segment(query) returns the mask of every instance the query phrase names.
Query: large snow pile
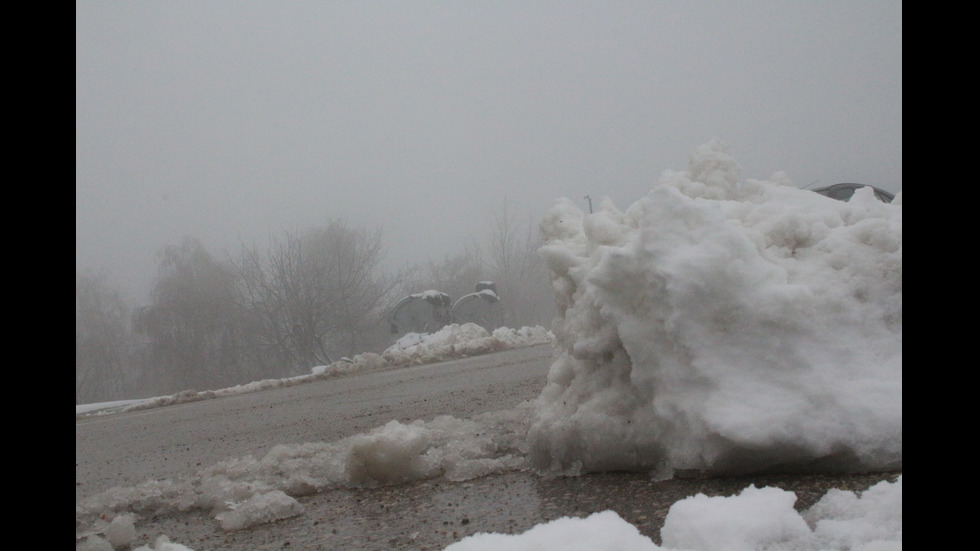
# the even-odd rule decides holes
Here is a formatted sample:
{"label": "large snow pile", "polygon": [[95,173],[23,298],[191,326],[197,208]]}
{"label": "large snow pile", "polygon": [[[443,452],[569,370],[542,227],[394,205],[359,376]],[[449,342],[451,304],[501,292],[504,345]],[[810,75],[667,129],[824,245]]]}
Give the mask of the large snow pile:
{"label": "large snow pile", "polygon": [[553,329],[560,353],[539,401],[530,433],[533,461],[537,468],[573,472],[618,469],[679,469],[723,473],[785,468],[809,470],[895,469],[902,463],[902,220],[901,193],[892,205],[876,200],[870,188],[862,188],[846,203],[788,185],[780,173],[771,181],[740,181],[738,165],[717,140],[695,150],[687,172],[666,172],[649,194],[622,212],[605,199],[595,214],[586,215],[567,200],[560,201],[541,224],[547,242],[542,251],[550,269],[562,319]]}

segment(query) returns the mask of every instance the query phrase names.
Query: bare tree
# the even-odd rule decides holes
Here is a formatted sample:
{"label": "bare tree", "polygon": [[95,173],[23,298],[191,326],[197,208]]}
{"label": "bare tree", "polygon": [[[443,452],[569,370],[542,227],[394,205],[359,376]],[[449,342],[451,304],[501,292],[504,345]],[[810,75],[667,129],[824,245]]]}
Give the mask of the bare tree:
{"label": "bare tree", "polygon": [[153,290],[153,304],[140,310],[134,317],[136,330],[149,340],[144,359],[144,386],[163,392],[172,392],[189,388],[212,388],[242,383],[249,375],[241,372],[245,317],[237,307],[235,292],[236,275],[231,265],[214,259],[196,239],[186,237],[180,245],[166,247],[159,254],[159,274]]}
{"label": "bare tree", "polygon": [[429,261],[423,265],[415,266],[410,275],[403,280],[399,287],[400,294],[399,299],[404,296],[429,290],[436,290],[446,293],[454,300],[473,292],[477,283],[487,278],[480,255],[480,249],[474,246],[461,253],[445,255],[440,262]]}
{"label": "bare tree", "polygon": [[486,261],[484,270],[495,284],[502,303],[504,326],[519,327],[525,325],[549,325],[555,314],[554,301],[545,264],[537,252],[542,243],[538,228],[529,217],[524,223],[519,222],[511,212],[506,197],[500,209],[494,210],[493,228],[489,236],[483,257]]}
{"label": "bare tree", "polygon": [[393,286],[393,279],[380,274],[379,267],[383,254],[380,228],[372,232],[349,228],[344,222],[334,221],[325,227],[310,229],[300,233],[287,231],[273,240],[263,255],[254,248],[245,248],[238,264],[241,280],[242,305],[250,312],[259,333],[259,346],[265,349],[291,373],[304,373],[314,366],[328,363],[342,356],[368,351],[376,346],[382,335],[381,309]]}
{"label": "bare tree", "polygon": [[131,338],[128,325],[129,308],[119,293],[108,286],[104,274],[86,272],[76,275],[76,403],[86,403],[126,398],[123,394],[129,389],[133,376],[129,361]]}

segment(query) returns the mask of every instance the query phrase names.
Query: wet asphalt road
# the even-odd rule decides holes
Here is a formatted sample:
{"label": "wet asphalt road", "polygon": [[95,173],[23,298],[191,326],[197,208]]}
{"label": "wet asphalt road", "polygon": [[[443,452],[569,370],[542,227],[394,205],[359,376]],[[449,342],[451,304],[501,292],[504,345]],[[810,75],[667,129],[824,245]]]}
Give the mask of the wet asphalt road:
{"label": "wet asphalt road", "polygon": [[263,456],[273,445],[331,441],[379,427],[390,421],[428,420],[443,414],[466,419],[480,413],[511,408],[521,402],[536,397],[544,386],[553,351],[548,344],[440,363],[359,373],[292,386],[132,412],[76,417],[76,500],[113,486],[133,486],[149,478],[171,478],[228,459],[246,455]]}
{"label": "wet asphalt road", "polygon": [[[329,441],[375,428],[392,420],[430,419],[442,413],[464,418],[484,412],[506,409],[541,393],[551,361],[551,347],[547,345],[438,364],[359,374],[296,386],[149,410],[76,419],[76,500],[115,485],[132,486],[148,478],[177,477],[231,457],[262,454],[275,444]],[[151,543],[161,534],[194,550],[375,550],[398,549],[439,550],[468,535],[483,532],[520,533],[540,523],[566,516],[580,517],[611,509],[659,544],[659,532],[671,504],[692,494],[735,495],[750,484],[779,487],[797,493],[797,509],[806,509],[830,488],[860,491],[882,480],[895,480],[900,473],[837,475],[777,475],[657,481],[642,473],[602,473],[569,478],[546,479],[532,473],[510,472],[463,482],[436,480],[375,489],[339,489],[300,498],[305,514],[239,531],[225,532],[214,518],[200,512],[174,513],[139,519],[133,547]]]}

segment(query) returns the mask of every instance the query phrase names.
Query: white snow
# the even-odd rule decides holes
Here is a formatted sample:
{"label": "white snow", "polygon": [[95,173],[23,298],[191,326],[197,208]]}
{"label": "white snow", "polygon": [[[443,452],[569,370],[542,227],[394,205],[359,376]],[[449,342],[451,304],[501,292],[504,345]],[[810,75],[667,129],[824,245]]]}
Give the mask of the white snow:
{"label": "white snow", "polygon": [[536,551],[551,550],[574,551],[757,551],[849,550],[854,551],[900,551],[902,547],[902,477],[893,483],[881,482],[859,494],[833,489],[802,515],[794,511],[795,494],[780,489],[748,487],[735,497],[708,497],[700,494],[678,501],[671,507],[661,533],[663,543],[660,547],[613,511],[595,513],[585,518],[564,517],[535,527],[521,534],[476,534],[446,547],[444,551]]}
{"label": "white snow", "polygon": [[621,469],[691,469],[714,473],[753,471],[786,465],[798,469],[818,462],[825,467],[878,470],[902,464],[902,278],[901,205],[881,203],[866,187],[846,203],[775,182],[739,182],[737,164],[716,141],[695,151],[688,173],[666,172],[652,192],[622,212],[604,200],[594,215],[585,215],[568,200],[560,201],[542,223],[547,242],[542,251],[553,275],[563,319],[554,329],[562,355],[551,369],[549,384],[540,397],[530,434],[532,460],[537,467],[569,471]]}
{"label": "white snow", "polygon": [[[594,214],[583,213],[569,200],[560,200],[540,224],[547,242],[541,250],[550,270],[560,315],[553,328],[498,329],[491,334],[474,324],[452,325],[430,335],[407,335],[383,354],[365,355],[319,368],[305,378],[261,382],[212,393],[241,392],[366,369],[427,362],[552,341],[557,355],[542,395],[515,408],[464,419],[445,417],[407,423],[396,421],[339,441],[274,446],[264,457],[231,458],[177,480],[150,480],[134,488],[114,488],[76,503],[76,525],[87,526],[91,538],[78,546],[97,546],[115,519],[141,511],[210,510],[228,531],[303,513],[294,497],[336,488],[393,484],[441,476],[457,481],[514,469],[571,475],[614,469],[646,471],[660,478],[687,471],[721,474],[782,470],[796,473],[902,470],[902,193],[888,205],[861,189],[846,204],[799,188],[779,172],[766,181],[739,179],[739,167],[724,144],[714,141],[694,151],[687,171],[665,171],[649,193],[622,211],[604,198]],[[792,509],[797,496],[781,489],[748,487],[733,497],[690,496],[670,507],[659,547],[611,511],[539,525],[523,534],[477,534],[449,546],[447,551],[500,549],[693,550],[901,549],[902,477],[858,493],[833,490],[802,514]],[[76,415],[209,397],[195,393],[103,408],[76,405]]]}

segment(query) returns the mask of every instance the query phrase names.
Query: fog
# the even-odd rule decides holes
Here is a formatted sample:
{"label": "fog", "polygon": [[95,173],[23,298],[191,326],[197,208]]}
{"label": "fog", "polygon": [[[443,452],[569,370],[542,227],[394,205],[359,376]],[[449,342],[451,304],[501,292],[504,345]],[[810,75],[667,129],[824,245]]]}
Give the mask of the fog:
{"label": "fog", "polygon": [[[623,210],[605,198],[594,213],[584,212],[567,199],[559,200],[540,224],[546,241],[540,252],[547,263],[559,313],[548,337],[556,349],[542,394],[511,408],[462,419],[447,415],[407,423],[394,419],[374,429],[335,441],[276,446],[264,456],[225,460],[179,480],[151,479],[133,488],[113,488],[76,502],[76,538],[94,544],[112,532],[112,522],[127,523],[129,543],[135,515],[196,508],[211,513],[224,530],[242,530],[305,513],[298,496],[340,488],[363,488],[441,478],[458,482],[515,470],[567,476],[613,471],[648,472],[654,478],[766,473],[901,473],[903,463],[902,392],[902,193],[886,204],[864,187],[844,202],[774,181],[738,180],[738,164],[720,141],[696,148],[687,171],[667,172],[649,193]],[[737,496],[713,498],[698,494],[672,504],[661,533],[665,550],[898,550],[902,547],[901,476],[857,494],[832,489],[807,511],[796,512],[793,492],[748,486]],[[603,549],[656,551],[661,549],[612,511],[582,519],[564,518],[533,527],[513,541],[514,534],[475,534],[451,545],[447,549]],[[495,330],[491,335],[475,324],[451,325],[431,335],[406,336],[375,360],[400,363],[439,359],[448,350],[486,351],[543,341],[545,329]],[[363,356],[340,370],[379,364]],[[326,375],[337,366],[324,366],[312,375]]]}
{"label": "fog", "polygon": [[769,179],[779,170],[797,187],[855,181],[895,192],[902,191],[902,3],[885,0],[842,2],[715,1],[541,2],[502,1],[485,3],[180,1],[76,2],[76,270],[101,270],[132,299],[144,303],[156,274],[156,251],[191,235],[215,253],[262,241],[271,233],[344,219],[353,227],[382,228],[390,267],[453,254],[485,235],[503,204],[524,219],[539,221],[561,196],[585,210],[604,197],[623,205],[646,193],[663,171],[684,169],[693,148],[717,137],[729,144],[745,178]]}

